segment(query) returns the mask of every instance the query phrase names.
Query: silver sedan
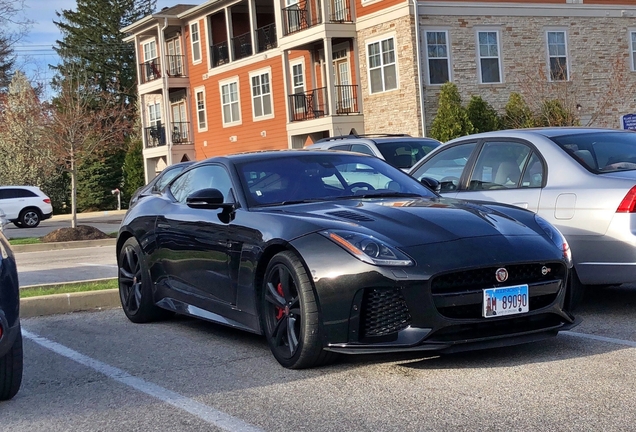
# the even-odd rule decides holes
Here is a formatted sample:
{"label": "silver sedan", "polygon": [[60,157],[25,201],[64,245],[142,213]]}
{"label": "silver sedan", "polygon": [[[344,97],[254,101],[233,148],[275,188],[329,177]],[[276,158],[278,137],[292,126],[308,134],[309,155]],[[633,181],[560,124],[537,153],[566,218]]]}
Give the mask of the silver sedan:
{"label": "silver sedan", "polygon": [[498,131],[462,137],[448,142],[429,153],[408,172],[419,180],[426,177],[441,181],[441,195],[450,197],[506,203],[532,210],[556,226],[565,236],[571,248],[575,265],[574,281],[587,285],[605,285],[636,282],[636,132],[610,129],[570,128],[540,128],[532,129]]}

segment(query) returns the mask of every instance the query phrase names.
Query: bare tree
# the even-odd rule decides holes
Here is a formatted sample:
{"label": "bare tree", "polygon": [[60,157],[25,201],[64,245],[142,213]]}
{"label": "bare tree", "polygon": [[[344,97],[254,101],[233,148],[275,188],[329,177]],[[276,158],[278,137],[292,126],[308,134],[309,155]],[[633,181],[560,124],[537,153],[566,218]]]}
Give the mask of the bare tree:
{"label": "bare tree", "polygon": [[95,157],[124,144],[125,138],[130,132],[131,125],[129,108],[123,104],[117,91],[99,91],[95,85],[86,81],[78,81],[67,77],[62,86],[59,95],[50,106],[48,128],[48,147],[54,157],[70,175],[71,181],[71,192],[72,228],[77,227],[77,168],[90,157]]}
{"label": "bare tree", "polygon": [[0,183],[7,184],[23,184],[43,186],[48,176],[55,170],[55,166],[45,148],[41,147],[45,124],[45,117],[43,107],[35,91],[24,74],[17,72],[9,85],[9,91],[4,98],[0,112]]}

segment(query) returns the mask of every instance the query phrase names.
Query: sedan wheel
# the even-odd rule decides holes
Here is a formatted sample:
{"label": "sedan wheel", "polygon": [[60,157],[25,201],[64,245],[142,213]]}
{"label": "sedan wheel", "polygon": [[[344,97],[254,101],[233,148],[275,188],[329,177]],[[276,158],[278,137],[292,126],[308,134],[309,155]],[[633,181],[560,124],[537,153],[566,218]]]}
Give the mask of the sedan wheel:
{"label": "sedan wheel", "polygon": [[124,244],[118,258],[118,277],[120,298],[123,310],[126,315],[132,322],[139,323],[149,322],[164,318],[170,314],[169,312],[156,306],[153,301],[152,296],[152,284],[148,270],[139,245],[135,238],[130,238]]}
{"label": "sedan wheel", "polygon": [[273,257],[267,268],[264,282],[262,300],[262,308],[263,326],[271,351],[280,364],[287,368],[298,369],[317,366],[325,363],[334,358],[335,354],[322,350],[322,336],[320,328],[320,318],[312,285],[299,258],[293,252],[281,252]]}
{"label": "sedan wheel", "polygon": [[21,333],[19,333],[11,348],[9,350],[3,357],[0,357],[0,401],[10,399],[17,394],[21,384],[23,371],[23,345]]}
{"label": "sedan wheel", "polygon": [[25,210],[20,214],[19,219],[20,223],[19,228],[34,228],[38,226],[40,222],[41,218],[39,212],[36,210]]}

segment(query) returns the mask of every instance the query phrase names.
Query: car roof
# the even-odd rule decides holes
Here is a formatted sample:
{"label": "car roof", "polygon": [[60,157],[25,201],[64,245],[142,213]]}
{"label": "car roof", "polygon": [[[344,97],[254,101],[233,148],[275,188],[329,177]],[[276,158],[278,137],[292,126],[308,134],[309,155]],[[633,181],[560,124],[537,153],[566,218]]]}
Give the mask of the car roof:
{"label": "car roof", "polygon": [[542,127],[540,128],[510,129],[487,132],[464,136],[454,139],[448,142],[453,142],[468,138],[472,138],[476,139],[492,137],[500,137],[504,134],[523,137],[524,136],[533,136],[540,135],[549,138],[572,135],[594,133],[610,132],[627,133],[634,133],[631,131],[618,129],[604,128],[580,127]]}
{"label": "car roof", "polygon": [[[214,157],[198,162],[208,162],[228,160],[234,163],[240,163],[261,160],[267,160],[283,158],[290,158],[309,155],[322,156],[326,154],[325,150],[311,149],[285,149],[283,150],[266,150],[240,153],[223,156]],[[351,156],[362,157],[374,157],[372,156],[353,152],[331,151],[335,155],[341,155],[349,153]]]}
{"label": "car roof", "polygon": [[20,188],[24,189],[35,190],[40,191],[40,188],[36,186],[18,185],[6,185],[4,186],[0,186],[0,189],[9,189]]}

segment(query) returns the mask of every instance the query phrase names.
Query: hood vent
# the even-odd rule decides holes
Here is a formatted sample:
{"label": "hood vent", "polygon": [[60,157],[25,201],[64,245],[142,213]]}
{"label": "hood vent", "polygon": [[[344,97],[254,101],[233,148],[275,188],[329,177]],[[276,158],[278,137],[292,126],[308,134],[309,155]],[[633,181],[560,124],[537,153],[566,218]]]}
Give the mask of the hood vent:
{"label": "hood vent", "polygon": [[338,211],[327,213],[327,214],[338,217],[352,220],[360,222],[371,222],[375,220],[365,215],[350,211],[344,210],[342,211]]}

